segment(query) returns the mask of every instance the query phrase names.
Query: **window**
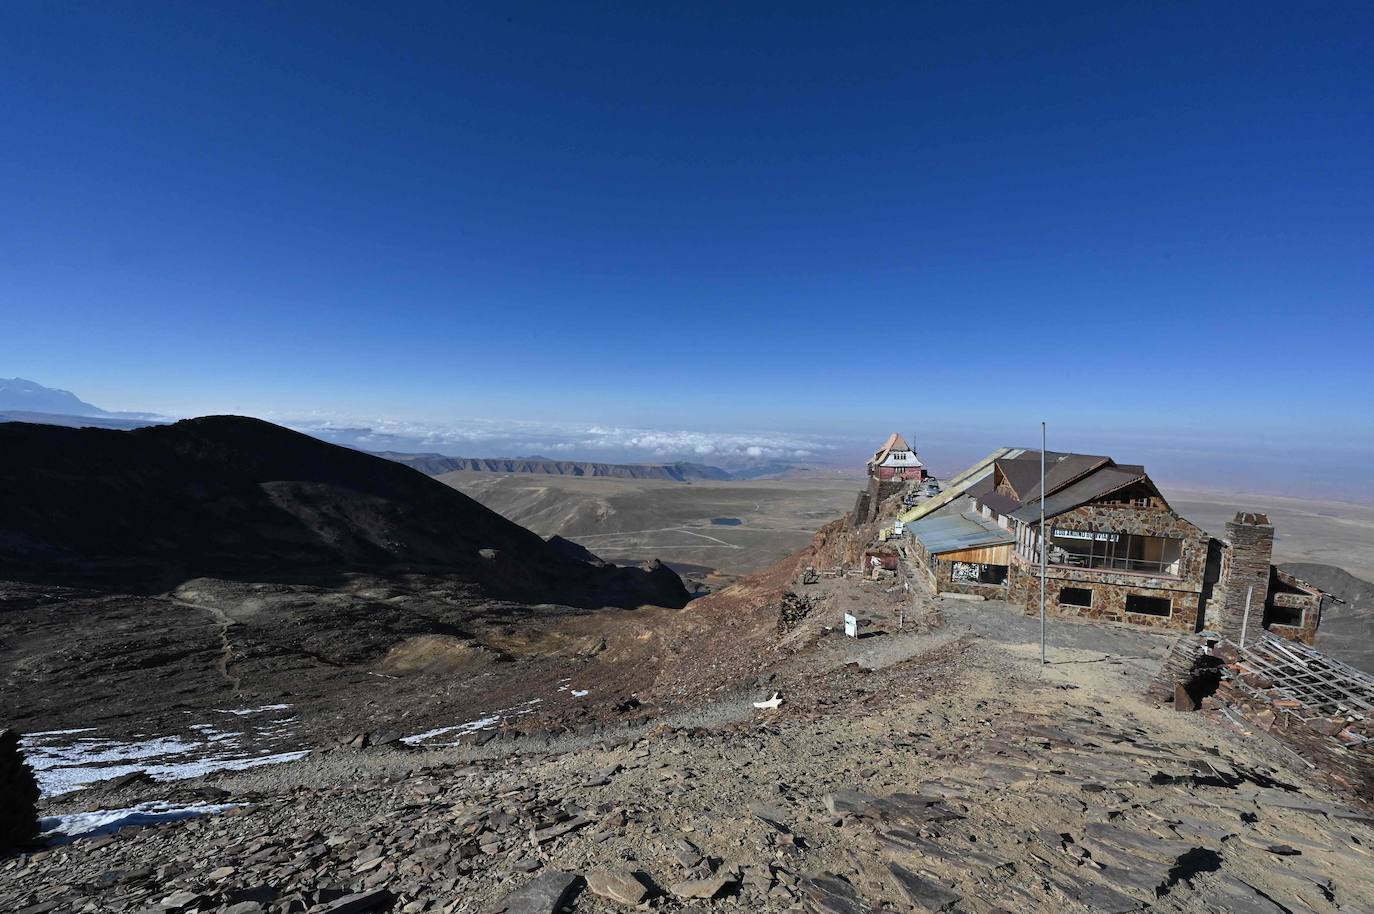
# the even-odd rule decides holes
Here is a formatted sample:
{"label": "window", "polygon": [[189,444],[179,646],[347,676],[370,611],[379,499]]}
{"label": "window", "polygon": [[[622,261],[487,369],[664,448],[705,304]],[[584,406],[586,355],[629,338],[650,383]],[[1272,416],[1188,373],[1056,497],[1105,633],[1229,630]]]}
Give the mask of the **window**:
{"label": "window", "polygon": [[1074,587],[1062,587],[1059,593],[1059,605],[1083,607],[1091,607],[1093,593],[1091,589]]}
{"label": "window", "polygon": [[1264,623],[1266,627],[1273,624],[1296,627],[1301,627],[1303,623],[1304,612],[1300,608],[1271,605],[1265,608]]}
{"label": "window", "polygon": [[1054,527],[1051,532],[1049,562],[1056,565],[1113,571],[1176,576],[1180,574],[1184,540],[1180,538]]}
{"label": "window", "polygon": [[956,583],[968,583],[1001,585],[1006,582],[1008,570],[1007,565],[1000,565],[960,562],[952,562],[951,580]]}
{"label": "window", "polygon": [[1127,596],[1125,607],[1126,611],[1132,613],[1153,615],[1166,617],[1171,615],[1172,606],[1169,598],[1145,596],[1132,594]]}

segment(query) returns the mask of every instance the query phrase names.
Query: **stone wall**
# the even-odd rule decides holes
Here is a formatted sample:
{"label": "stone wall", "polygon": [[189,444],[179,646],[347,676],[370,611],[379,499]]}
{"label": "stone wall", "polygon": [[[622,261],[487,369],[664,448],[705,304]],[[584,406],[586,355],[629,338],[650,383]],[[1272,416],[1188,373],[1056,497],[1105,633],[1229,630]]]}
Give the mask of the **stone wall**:
{"label": "stone wall", "polygon": [[[1210,537],[1200,528],[1168,509],[1108,504],[1089,504],[1048,520],[1049,527],[1182,538],[1178,577],[1054,566],[1047,568],[1046,614],[1100,621],[1122,622],[1148,627],[1194,632],[1199,626]],[[1039,568],[1018,554],[1013,556],[1008,582],[1009,599],[1024,606],[1028,614],[1039,613]],[[1172,612],[1167,616],[1127,612],[1125,605],[1129,595],[1169,599]],[[1057,599],[1061,586],[1085,588],[1093,593],[1091,607],[1061,605]]]}
{"label": "stone wall", "polygon": [[[1266,601],[1264,626],[1268,631],[1287,639],[1301,641],[1310,645],[1315,643],[1323,606],[1323,595],[1319,592],[1312,592],[1294,577],[1271,565],[1268,601]],[[1276,610],[1301,611],[1301,625],[1289,625],[1273,619]]]}
{"label": "stone wall", "polygon": [[[1046,611],[1048,615],[1097,621],[1120,622],[1147,627],[1190,632],[1196,630],[1200,595],[1197,591],[1183,589],[1180,582],[1146,576],[1108,572],[1096,572],[1049,566],[1046,577]],[[1008,580],[1008,599],[1024,606],[1027,614],[1035,615],[1039,608],[1039,569],[1014,557]],[[1169,616],[1127,612],[1125,606],[1128,594],[1169,599],[1172,608]],[[1092,606],[1086,607],[1059,604],[1059,589],[1066,586],[1092,590]]]}

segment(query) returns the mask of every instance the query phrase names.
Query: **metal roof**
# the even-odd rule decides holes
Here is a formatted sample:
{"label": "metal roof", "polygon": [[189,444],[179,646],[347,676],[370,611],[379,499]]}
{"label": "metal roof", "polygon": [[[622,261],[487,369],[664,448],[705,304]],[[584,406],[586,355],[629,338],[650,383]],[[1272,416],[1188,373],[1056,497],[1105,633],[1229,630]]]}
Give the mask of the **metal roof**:
{"label": "metal roof", "polygon": [[935,497],[922,502],[899,516],[901,520],[908,523],[918,520],[945,506],[968,490],[975,484],[992,473],[993,465],[997,459],[1022,453],[1021,449],[1001,448],[947,481],[942,481],[942,492]]}
{"label": "metal roof", "polygon": [[[1044,502],[1045,517],[1054,517],[1108,494],[1136,481],[1149,480],[1140,466],[1105,466],[1059,491],[1052,493]],[[1010,517],[1023,522],[1037,521],[1040,515],[1040,502],[1036,500],[1027,503]]]}
{"label": "metal roof", "polygon": [[930,516],[906,527],[933,555],[966,549],[1014,543],[1013,535],[993,522],[975,513],[965,513]]}

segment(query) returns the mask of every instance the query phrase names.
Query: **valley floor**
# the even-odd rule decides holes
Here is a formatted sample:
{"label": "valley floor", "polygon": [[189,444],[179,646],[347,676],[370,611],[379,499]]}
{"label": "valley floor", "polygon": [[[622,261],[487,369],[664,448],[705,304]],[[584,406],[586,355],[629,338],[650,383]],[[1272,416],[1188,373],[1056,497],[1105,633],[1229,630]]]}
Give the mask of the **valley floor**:
{"label": "valley floor", "polygon": [[[218,814],[90,837],[0,862],[0,909],[18,911],[271,911],[604,912],[640,903],[661,911],[1008,911],[1336,912],[1361,910],[1374,896],[1374,820],[1310,784],[1301,763],[1261,735],[1232,732],[1202,717],[1157,707],[1140,696],[1169,641],[1144,632],[1056,623],[1048,666],[1040,666],[1032,621],[1006,607],[939,601],[898,631],[894,605],[873,591],[868,637],[852,640],[818,627],[814,645],[756,682],[751,694],[726,694],[669,718],[551,740],[527,738],[442,750],[384,748],[316,753],[298,762],[174,784],[139,785],[50,804],[49,814],[153,800],[235,806]],[[776,689],[785,699],[776,712],[751,707]]]}

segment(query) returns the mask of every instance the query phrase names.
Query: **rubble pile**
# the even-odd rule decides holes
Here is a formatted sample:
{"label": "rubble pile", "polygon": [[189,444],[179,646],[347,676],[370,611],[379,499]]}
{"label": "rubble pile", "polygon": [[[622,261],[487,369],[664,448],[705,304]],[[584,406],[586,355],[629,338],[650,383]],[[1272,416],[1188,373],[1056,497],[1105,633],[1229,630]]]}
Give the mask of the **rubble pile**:
{"label": "rubble pile", "polygon": [[[1286,675],[1258,662],[1254,648],[1241,649],[1225,641],[1211,651],[1224,664],[1215,699],[1233,708],[1251,724],[1271,734],[1315,767],[1325,781],[1374,810],[1374,723],[1352,697],[1326,699],[1306,696],[1290,684]],[[1340,681],[1340,665],[1334,665],[1331,687],[1338,697],[1343,691]],[[1318,654],[1311,648],[1295,648],[1290,645],[1286,649]],[[1357,677],[1368,678],[1352,670]]]}
{"label": "rubble pile", "polygon": [[798,624],[810,614],[814,607],[814,602],[809,598],[799,595],[792,591],[788,591],[783,596],[778,605],[778,614],[777,631],[779,635],[784,635],[796,628]]}
{"label": "rubble pile", "polygon": [[1374,810],[1374,722],[1370,715],[1370,698],[1374,696],[1374,679],[1307,646],[1264,634],[1244,648],[1207,632],[1178,638],[1146,692],[1157,701],[1172,702],[1180,710],[1202,710],[1234,723],[1238,720],[1268,733],[1310,765],[1322,781]]}
{"label": "rubble pile", "polygon": [[9,729],[0,730],[0,851],[27,844],[39,835],[36,805],[39,798],[39,790],[32,771],[25,761],[20,747],[18,733]]}

